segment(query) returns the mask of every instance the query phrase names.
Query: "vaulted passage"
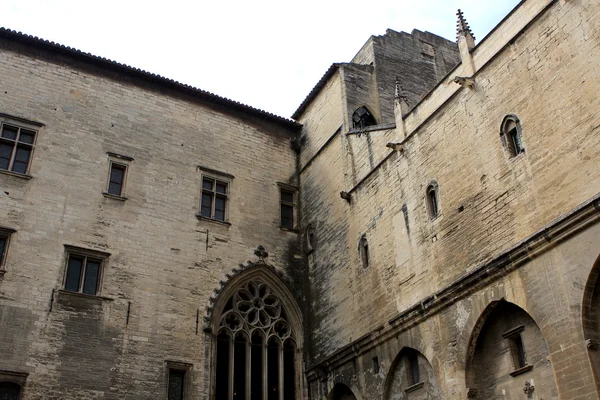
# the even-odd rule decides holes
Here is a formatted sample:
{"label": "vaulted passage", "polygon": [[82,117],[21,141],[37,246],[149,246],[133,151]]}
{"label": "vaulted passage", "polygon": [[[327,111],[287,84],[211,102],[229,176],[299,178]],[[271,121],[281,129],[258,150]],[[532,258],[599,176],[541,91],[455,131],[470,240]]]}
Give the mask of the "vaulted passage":
{"label": "vaulted passage", "polygon": [[467,362],[467,385],[470,398],[482,399],[523,398],[524,394],[532,396],[535,391],[535,398],[554,399],[558,397],[553,370],[547,358],[549,353],[545,341],[537,324],[522,308],[505,301],[491,303],[481,317],[472,335]]}
{"label": "vaulted passage", "polygon": [[384,399],[389,400],[393,400],[424,399],[431,400],[442,399],[436,377],[429,361],[419,352],[411,348],[404,348],[397,356],[388,375],[385,392]]}
{"label": "vaulted passage", "polygon": [[295,400],[297,391],[296,382],[296,339],[281,301],[266,283],[259,280],[252,280],[237,289],[227,302],[220,319],[217,341],[216,368],[216,400]]}

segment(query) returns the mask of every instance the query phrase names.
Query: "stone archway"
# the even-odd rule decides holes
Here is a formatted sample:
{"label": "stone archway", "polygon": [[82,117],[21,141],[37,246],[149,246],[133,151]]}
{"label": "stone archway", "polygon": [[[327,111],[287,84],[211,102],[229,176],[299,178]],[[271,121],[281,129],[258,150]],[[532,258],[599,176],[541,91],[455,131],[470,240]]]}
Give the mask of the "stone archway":
{"label": "stone archway", "polygon": [[388,374],[384,390],[383,400],[442,400],[442,395],[434,371],[428,359],[420,352],[412,348],[405,347],[399,353],[394,361]]}
{"label": "stone archway", "polygon": [[512,303],[502,300],[491,303],[481,315],[472,333],[467,353],[466,366],[466,382],[468,398],[485,399],[523,398],[525,392],[530,399],[535,392],[535,398],[558,399],[558,394],[553,370],[548,358],[548,348],[538,325],[525,310]]}
{"label": "stone archway", "polygon": [[582,309],[582,322],[584,334],[587,344],[588,353],[596,382],[596,387],[600,392],[600,257],[598,257],[591,271],[584,291]]}
{"label": "stone archway", "polygon": [[347,386],[341,383],[336,383],[333,388],[327,397],[327,400],[358,400],[356,396],[351,389]]}

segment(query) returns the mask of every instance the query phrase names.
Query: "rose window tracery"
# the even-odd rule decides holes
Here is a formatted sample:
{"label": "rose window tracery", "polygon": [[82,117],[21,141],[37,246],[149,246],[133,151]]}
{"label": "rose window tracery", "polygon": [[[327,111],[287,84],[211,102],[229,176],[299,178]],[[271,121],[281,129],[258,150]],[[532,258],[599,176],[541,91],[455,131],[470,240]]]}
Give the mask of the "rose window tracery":
{"label": "rose window tracery", "polygon": [[289,338],[293,338],[292,332],[282,308],[281,302],[277,297],[265,283],[258,281],[251,281],[235,292],[222,315],[219,330],[220,332],[224,329],[228,331],[234,336],[239,332],[244,332],[249,335],[253,335],[257,329],[262,333],[267,340],[274,336],[280,339],[282,342]]}

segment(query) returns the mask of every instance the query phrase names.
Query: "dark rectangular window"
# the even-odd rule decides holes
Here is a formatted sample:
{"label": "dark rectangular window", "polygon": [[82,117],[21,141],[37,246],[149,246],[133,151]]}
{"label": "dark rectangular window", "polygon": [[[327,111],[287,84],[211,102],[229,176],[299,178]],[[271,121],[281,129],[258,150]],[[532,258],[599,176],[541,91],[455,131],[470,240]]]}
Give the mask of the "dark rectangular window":
{"label": "dark rectangular window", "polygon": [[526,365],[525,353],[522,339],[520,333],[517,333],[509,338],[511,353],[515,369],[524,368]]}
{"label": "dark rectangular window", "polygon": [[4,271],[4,266],[5,260],[8,244],[9,239],[9,235],[0,233],[0,271]]}
{"label": "dark rectangular window", "polygon": [[68,258],[65,282],[65,290],[75,292],[79,292],[92,295],[97,295],[101,273],[102,260],[97,258],[89,257],[83,255],[69,254]]}
{"label": "dark rectangular window", "polygon": [[185,375],[185,371],[181,370],[169,369],[168,397],[168,400],[184,400],[184,389]]}
{"label": "dark rectangular window", "polygon": [[126,170],[126,166],[121,164],[111,163],[109,181],[108,189],[108,193],[117,196],[122,196]]}
{"label": "dark rectangular window", "polygon": [[228,183],[223,181],[207,177],[203,177],[202,184],[201,206],[200,213],[201,216],[214,219],[221,221],[226,221],[226,211],[228,196]]}
{"label": "dark rectangular window", "polygon": [[295,229],[295,201],[296,193],[288,189],[283,189],[283,187],[280,191],[280,227],[288,229]]}
{"label": "dark rectangular window", "polygon": [[420,382],[420,373],[417,353],[411,350],[408,354],[409,368],[410,366],[409,373],[409,382],[412,386]]}
{"label": "dark rectangular window", "polygon": [[36,132],[28,129],[5,123],[6,124],[2,124],[0,135],[0,169],[6,170],[22,174],[26,174],[28,170],[35,140]]}

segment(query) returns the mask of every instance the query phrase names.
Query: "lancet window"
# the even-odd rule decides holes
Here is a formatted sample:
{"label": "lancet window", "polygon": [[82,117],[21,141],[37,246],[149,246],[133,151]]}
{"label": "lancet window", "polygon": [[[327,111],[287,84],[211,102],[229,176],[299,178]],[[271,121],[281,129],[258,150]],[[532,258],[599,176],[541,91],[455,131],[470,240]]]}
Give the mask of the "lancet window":
{"label": "lancet window", "polygon": [[282,303],[267,284],[259,280],[254,280],[248,282],[237,290],[228,301],[221,315],[217,339],[216,354],[216,400],[296,400],[296,340]]}

